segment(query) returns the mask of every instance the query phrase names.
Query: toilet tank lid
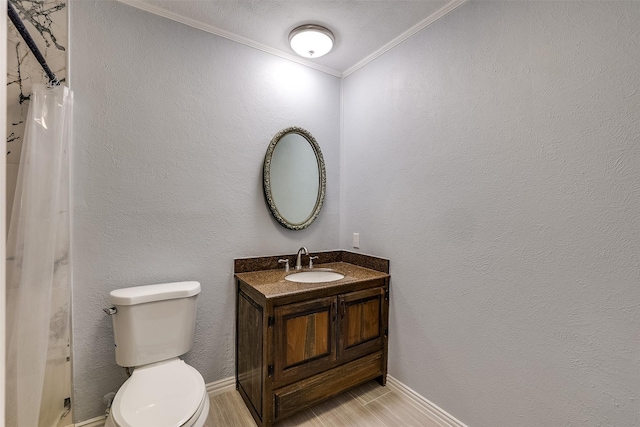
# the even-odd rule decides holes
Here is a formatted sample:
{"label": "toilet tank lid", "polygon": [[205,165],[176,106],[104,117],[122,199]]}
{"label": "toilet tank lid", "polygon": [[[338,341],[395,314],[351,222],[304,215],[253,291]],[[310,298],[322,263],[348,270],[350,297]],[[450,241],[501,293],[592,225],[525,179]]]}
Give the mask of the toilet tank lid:
{"label": "toilet tank lid", "polygon": [[114,290],[110,292],[110,302],[115,305],[133,305],[156,301],[190,297],[198,294],[201,289],[200,283],[196,281],[186,281],[184,282],[179,282],[159,284],[126,288]]}

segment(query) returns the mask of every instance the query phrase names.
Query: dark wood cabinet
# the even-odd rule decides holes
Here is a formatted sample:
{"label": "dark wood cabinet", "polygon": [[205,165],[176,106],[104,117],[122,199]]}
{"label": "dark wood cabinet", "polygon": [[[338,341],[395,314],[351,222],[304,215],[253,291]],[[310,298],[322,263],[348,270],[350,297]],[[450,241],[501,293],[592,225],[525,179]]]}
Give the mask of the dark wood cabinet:
{"label": "dark wood cabinet", "polygon": [[355,281],[342,285],[320,287],[304,292],[286,293],[271,297],[260,292],[248,283],[237,278],[236,376],[238,389],[258,425],[266,427],[297,412],[374,378],[385,385],[387,370],[388,300],[389,274],[381,274],[381,278],[371,280]]}
{"label": "dark wood cabinet", "polygon": [[387,289],[383,287],[371,288],[338,296],[338,305],[340,309],[338,354],[341,359],[353,359],[383,349],[387,315],[386,311],[388,306],[384,301],[387,294]]}
{"label": "dark wood cabinet", "polygon": [[290,304],[274,308],[274,373],[273,382],[278,383],[284,383],[297,380],[322,371],[335,362],[337,354],[335,319],[336,311],[336,297],[326,297],[298,303]]}

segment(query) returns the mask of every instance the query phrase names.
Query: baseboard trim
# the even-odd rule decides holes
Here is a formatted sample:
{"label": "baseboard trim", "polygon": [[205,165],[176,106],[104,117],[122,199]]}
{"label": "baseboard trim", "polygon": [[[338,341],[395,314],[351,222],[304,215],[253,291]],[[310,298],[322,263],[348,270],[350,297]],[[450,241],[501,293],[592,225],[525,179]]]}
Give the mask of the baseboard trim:
{"label": "baseboard trim", "polygon": [[[388,374],[387,379],[387,385],[402,395],[409,399],[417,406],[430,416],[433,420],[441,425],[441,427],[467,427],[466,425],[427,399],[392,376]],[[213,396],[230,391],[235,390],[235,377],[228,377],[205,385],[208,395]],[[106,416],[100,416],[82,422],[76,423],[74,427],[104,427]]]}
{"label": "baseboard trim", "polygon": [[206,390],[209,396],[213,396],[224,393],[230,391],[235,390],[235,384],[236,386],[235,377],[231,376],[233,377],[224,378],[220,380],[210,383],[206,384]]}
{"label": "baseboard trim", "polygon": [[103,427],[105,424],[106,420],[106,416],[100,416],[94,418],[77,423],[76,424],[71,426],[80,427]]}
{"label": "baseboard trim", "polygon": [[[211,383],[205,384],[206,392],[210,397],[230,391],[235,390],[235,377],[231,377],[225,378]],[[104,427],[106,420],[106,416],[100,416],[68,426],[69,427]]]}
{"label": "baseboard trim", "polygon": [[415,404],[428,414],[443,427],[467,427],[466,425],[438,406],[407,386],[403,383],[389,374],[387,377],[387,386],[393,389],[409,399]]}

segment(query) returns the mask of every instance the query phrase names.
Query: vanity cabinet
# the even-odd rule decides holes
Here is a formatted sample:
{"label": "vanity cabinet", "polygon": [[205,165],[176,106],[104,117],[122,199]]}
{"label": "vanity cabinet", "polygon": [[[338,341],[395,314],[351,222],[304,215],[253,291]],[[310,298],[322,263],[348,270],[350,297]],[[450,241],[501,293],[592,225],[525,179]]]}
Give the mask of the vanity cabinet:
{"label": "vanity cabinet", "polygon": [[260,291],[236,275],[237,293],[237,308],[236,385],[257,424],[264,427],[369,380],[376,379],[385,386],[387,369],[387,355],[389,279],[388,274],[378,273],[383,277],[366,280],[350,280],[330,286],[318,286],[298,285],[303,291],[268,294]]}

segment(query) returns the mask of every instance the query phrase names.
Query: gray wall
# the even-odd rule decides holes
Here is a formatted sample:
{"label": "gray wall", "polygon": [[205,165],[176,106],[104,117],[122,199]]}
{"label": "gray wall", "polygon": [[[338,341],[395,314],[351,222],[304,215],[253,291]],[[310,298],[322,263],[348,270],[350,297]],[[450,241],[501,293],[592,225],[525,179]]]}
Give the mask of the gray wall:
{"label": "gray wall", "polygon": [[[101,400],[105,393],[116,390],[127,376],[115,365],[110,319],[100,310],[108,305],[108,291],[123,287],[186,279],[201,281],[195,346],[185,359],[210,382],[234,375],[234,286],[232,277],[233,257],[295,252],[303,243],[312,251],[335,249],[339,246],[339,143],[340,79],[112,1],[72,1],[70,6],[71,86],[75,93],[74,177],[73,184],[75,212],[73,235],[74,267],[74,367],[76,420],[81,421],[100,415],[104,410]],[[314,226],[299,232],[283,229],[270,215],[262,194],[262,160],[272,135],[292,124],[310,130],[322,148],[327,170],[327,192],[324,208]]]}
{"label": "gray wall", "polygon": [[638,322],[640,292],[640,2],[479,2],[467,4],[344,80],[344,135],[342,155],[342,247],[350,247],[352,232],[360,232],[361,251],[391,258],[392,284],[390,374],[472,427],[582,426],[640,426],[640,326]]}
{"label": "gray wall", "polygon": [[[344,80],[344,138],[339,146],[340,80],[324,74],[111,1],[73,1],[70,7],[71,85],[76,94],[74,149],[74,359],[76,420],[84,420],[102,413],[101,396],[118,388],[126,376],[114,363],[109,319],[102,312],[110,289],[173,280],[194,279],[202,282],[195,347],[186,359],[210,382],[233,375],[233,257],[292,252],[304,243],[314,250],[350,248],[351,232],[361,233],[361,251],[392,259],[391,374],[471,426],[639,426],[640,330],[637,313],[640,301],[640,148],[639,36],[640,4],[629,2],[470,2]],[[270,217],[262,196],[260,169],[271,135],[292,124],[309,129],[319,141],[327,164],[328,188],[324,210],[315,224],[303,232],[286,231]]]}

